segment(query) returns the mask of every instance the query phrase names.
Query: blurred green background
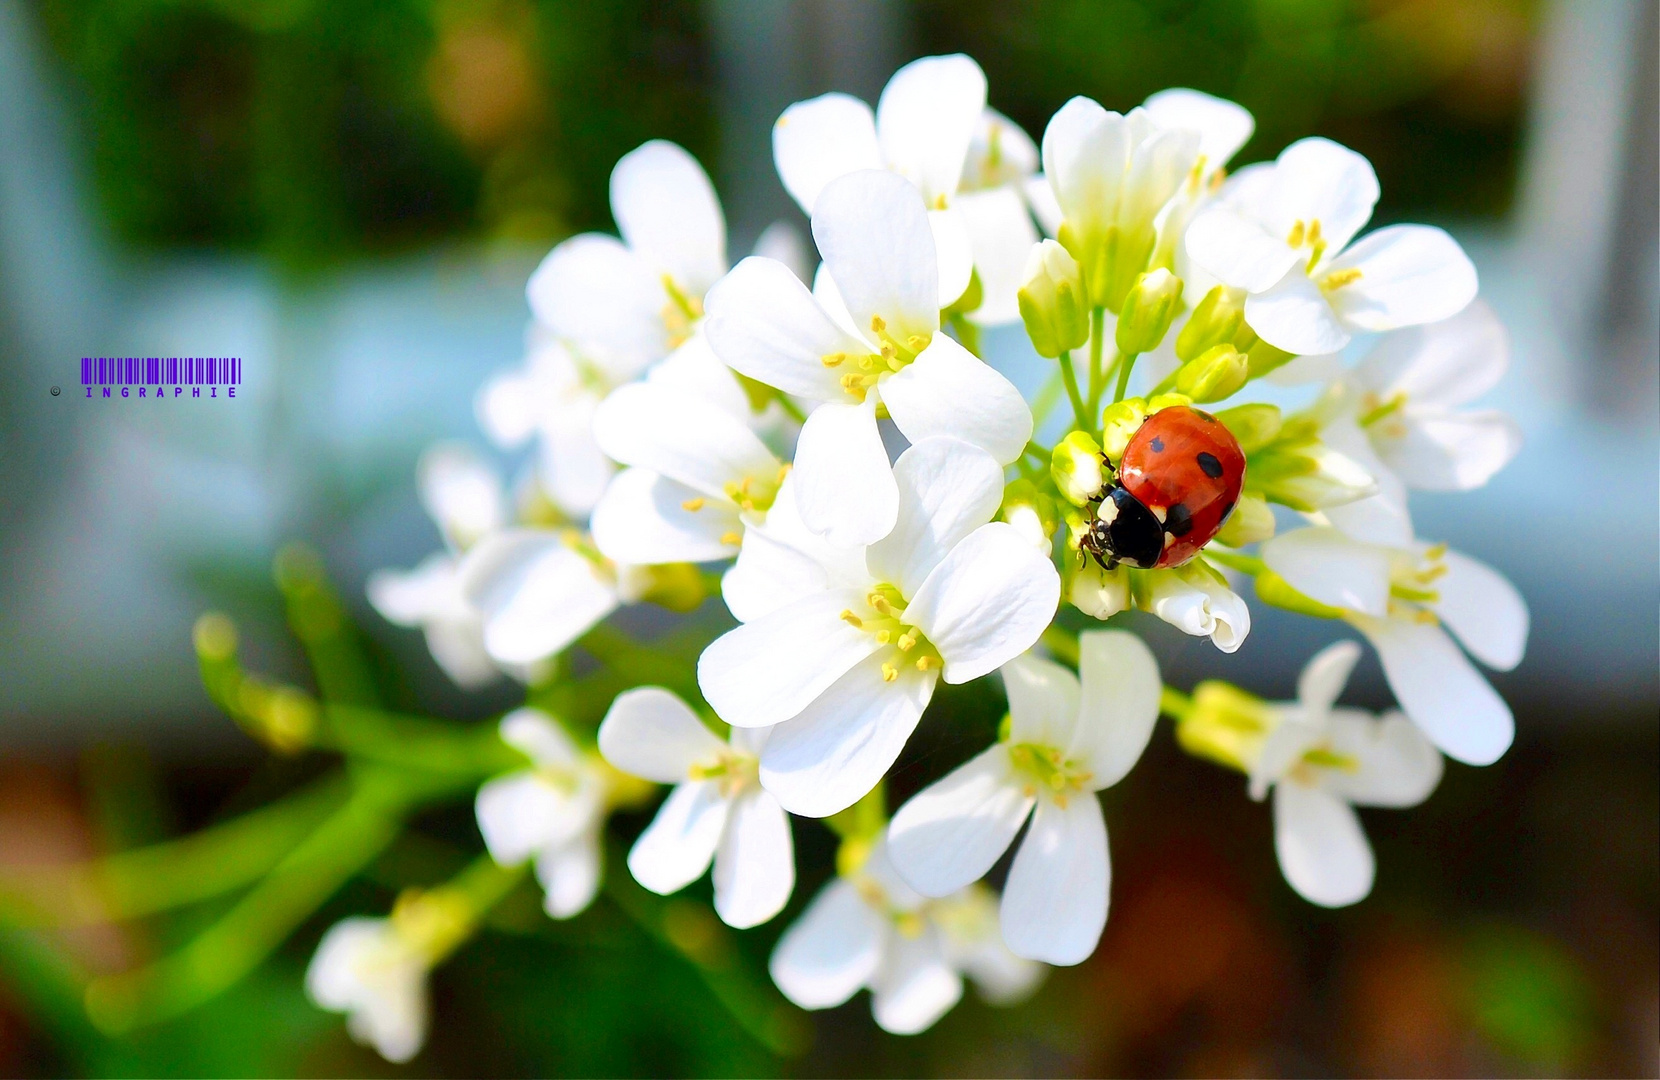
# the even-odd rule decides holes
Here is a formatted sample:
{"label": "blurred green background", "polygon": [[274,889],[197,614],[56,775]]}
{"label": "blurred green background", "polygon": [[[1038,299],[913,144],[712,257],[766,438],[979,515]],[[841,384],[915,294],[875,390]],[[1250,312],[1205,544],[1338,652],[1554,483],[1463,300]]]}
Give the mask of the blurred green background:
{"label": "blurred green background", "polygon": [[[1366,813],[1381,871],[1371,899],[1336,914],[1302,903],[1278,877],[1266,807],[1248,802],[1239,778],[1182,756],[1162,726],[1145,761],[1106,801],[1115,867],[1112,915],[1099,953],[1011,1011],[967,1001],[923,1037],[886,1037],[870,1023],[867,998],[812,1018],[808,1049],[777,1057],[739,1027],[698,972],[604,898],[573,923],[548,922],[528,888],[435,977],[432,1042],[407,1071],[386,1065],[305,1000],[299,979],[319,935],[336,917],[385,910],[401,884],[438,879],[479,847],[468,806],[432,815],[240,987],[188,1017],[120,1040],[97,1034],[79,1007],[82,981],[164,953],[221,911],[212,905],[153,920],[47,933],[0,927],[0,1073],[7,1075],[1258,1075],[1655,1075],[1660,1069],[1660,806],[1649,565],[1631,602],[1647,637],[1585,648],[1637,650],[1639,681],[1559,715],[1598,674],[1581,665],[1553,695],[1530,692],[1558,669],[1536,649],[1517,677],[1497,682],[1517,707],[1521,734],[1511,755],[1485,771],[1455,765],[1425,807]],[[674,138],[708,163],[726,198],[738,254],[772,218],[793,214],[766,165],[766,124],[788,100],[837,87],[873,97],[892,68],[916,55],[964,50],[986,67],[993,103],[1038,138],[1048,114],[1077,92],[1124,110],[1169,84],[1232,96],[1257,115],[1257,134],[1236,164],[1269,157],[1294,137],[1325,133],[1370,156],[1383,182],[1379,218],[1449,221],[1477,238],[1526,229],[1529,148],[1538,144],[1541,42],[1579,7],[1505,0],[1122,0],[722,3],[556,0],[45,0],[28,8],[89,174],[88,213],[129,258],[243,256],[293,289],[331,290],[348,274],[435,252],[486,251],[520,268],[566,234],[610,226],[605,180],[615,159],[648,137]],[[259,805],[317,772],[317,762],[272,760],[234,741],[189,754],[94,714],[73,740],[11,744],[0,768],[0,862],[9,874],[152,843]],[[895,779],[895,801],[978,748],[996,724],[1000,702],[948,693],[924,722]],[[464,699],[441,686],[410,637],[370,624],[369,643],[393,699],[476,718],[505,698]],[[802,877],[789,912],[719,961],[761,972],[772,942],[830,870],[834,838],[815,822],[795,823]],[[191,575],[202,597],[241,613],[279,608],[256,552]],[[1286,698],[1303,642],[1277,666],[1227,672],[1251,689]],[[1151,628],[1178,685],[1215,658]],[[698,934],[691,908],[666,907],[666,933]],[[1594,404],[1621,370],[1609,362],[1579,395]],[[188,662],[188,641],[160,635],[146,647]],[[1510,570],[1524,586],[1556,571],[1535,561]],[[1266,620],[1251,646],[1286,652]],[[1653,538],[1649,482],[1634,519]],[[1652,5],[1636,4],[1642,34],[1653,36]],[[199,693],[177,711],[206,714]],[[1374,672],[1367,704],[1384,703]],[[1638,457],[1654,438],[1643,419]]]}

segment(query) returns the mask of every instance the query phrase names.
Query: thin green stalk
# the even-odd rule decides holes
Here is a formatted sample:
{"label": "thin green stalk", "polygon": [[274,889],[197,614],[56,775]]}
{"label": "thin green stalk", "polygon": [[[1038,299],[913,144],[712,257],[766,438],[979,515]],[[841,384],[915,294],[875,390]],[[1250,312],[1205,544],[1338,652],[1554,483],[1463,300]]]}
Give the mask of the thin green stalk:
{"label": "thin green stalk", "polygon": [[1096,306],[1091,313],[1089,391],[1088,405],[1089,415],[1093,418],[1099,410],[1102,391],[1105,383],[1105,372],[1103,367],[1104,345],[1104,324],[1105,308]]}
{"label": "thin green stalk", "polygon": [[1032,457],[1041,465],[1048,466],[1053,456],[1053,450],[1042,446],[1033,441],[1028,441],[1023,453]]}
{"label": "thin green stalk", "polygon": [[464,727],[443,721],[342,704],[323,705],[324,722],[319,731],[314,745],[391,767],[479,780],[525,763],[523,754],[501,742],[494,725]]}
{"label": "thin green stalk", "polygon": [[1088,431],[1093,428],[1078,385],[1070,351],[1063,351],[1058,358],[1066,391],[1073,407],[1075,423],[1081,429]]}
{"label": "thin green stalk", "polygon": [[1160,698],[1160,712],[1179,722],[1186,717],[1191,707],[1191,697],[1167,685],[1162,687]]}
{"label": "thin green stalk", "polygon": [[251,883],[270,870],[349,797],[348,782],[338,772],[284,798],[243,815],[182,838],[124,852],[94,862],[34,871],[0,885],[0,909],[10,923],[29,925],[65,925],[131,919],[206,900]]}
{"label": "thin green stalk", "polygon": [[960,312],[952,312],[948,317],[948,323],[958,341],[966,349],[977,357],[981,357],[982,353],[980,328]]}
{"label": "thin green stalk", "polygon": [[1123,400],[1127,390],[1130,375],[1139,354],[1129,353],[1122,356],[1119,361],[1117,382],[1113,399],[1114,403]]}
{"label": "thin green stalk", "polygon": [[1207,547],[1204,552],[1204,558],[1208,561],[1219,563],[1255,578],[1269,569],[1261,558],[1236,552],[1223,551],[1215,547]]}

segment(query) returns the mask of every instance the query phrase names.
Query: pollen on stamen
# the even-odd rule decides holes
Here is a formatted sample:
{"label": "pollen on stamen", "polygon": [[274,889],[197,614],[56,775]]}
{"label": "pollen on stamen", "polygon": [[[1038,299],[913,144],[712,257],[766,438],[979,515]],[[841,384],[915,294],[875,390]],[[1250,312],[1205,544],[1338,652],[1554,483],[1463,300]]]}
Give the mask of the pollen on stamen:
{"label": "pollen on stamen", "polygon": [[915,663],[915,666],[918,671],[926,672],[933,666],[935,659],[927,654],[918,658]]}
{"label": "pollen on stamen", "polygon": [[919,352],[926,348],[928,344],[927,339],[920,335],[912,335],[907,340],[906,345],[912,352]]}
{"label": "pollen on stamen", "polygon": [[875,637],[879,644],[887,644],[891,638],[891,631],[885,628],[876,632]]}
{"label": "pollen on stamen", "polygon": [[830,368],[838,366],[847,359],[846,353],[841,352],[821,356],[821,362],[825,367]]}
{"label": "pollen on stamen", "polygon": [[864,625],[862,619],[849,609],[845,609],[840,613],[839,618],[855,628],[860,628]]}
{"label": "pollen on stamen", "polygon": [[740,546],[742,537],[737,532],[726,532],[720,538],[720,543],[724,545],[733,546]]}
{"label": "pollen on stamen", "polygon": [[881,667],[882,674],[884,682],[894,682],[897,678],[898,672],[896,667],[891,662],[884,662]]}
{"label": "pollen on stamen", "polygon": [[902,651],[908,651],[915,646],[917,642],[917,638],[915,634],[911,632],[906,632],[900,636],[896,643],[897,647]]}
{"label": "pollen on stamen", "polygon": [[702,497],[695,497],[690,499],[683,501],[681,505],[684,510],[694,513],[702,509],[705,504],[705,499]]}
{"label": "pollen on stamen", "polygon": [[1287,245],[1293,248],[1302,247],[1306,234],[1306,227],[1303,220],[1299,219],[1294,222],[1287,238]]}
{"label": "pollen on stamen", "polygon": [[1351,267],[1331,272],[1324,277],[1321,282],[1322,287],[1326,289],[1336,289],[1356,281],[1362,277],[1362,271],[1358,268]]}
{"label": "pollen on stamen", "polygon": [[878,315],[872,315],[870,323],[871,328],[874,333],[881,334],[886,330],[886,322]]}

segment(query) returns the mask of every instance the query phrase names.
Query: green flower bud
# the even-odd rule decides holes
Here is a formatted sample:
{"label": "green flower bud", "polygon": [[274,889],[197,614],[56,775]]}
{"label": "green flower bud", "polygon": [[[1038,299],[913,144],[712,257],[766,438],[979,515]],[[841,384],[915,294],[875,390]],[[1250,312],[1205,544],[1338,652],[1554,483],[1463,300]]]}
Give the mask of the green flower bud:
{"label": "green flower bud", "polygon": [[1243,492],[1228,519],[1215,537],[1216,541],[1225,546],[1235,548],[1269,539],[1275,535],[1276,525],[1272,510],[1261,495]]}
{"label": "green flower bud", "polygon": [[1104,620],[1130,607],[1130,570],[1122,565],[1108,572],[1091,558],[1086,563],[1071,574],[1067,584],[1067,599],[1079,610],[1095,618]]}
{"label": "green flower bud", "polygon": [[1044,240],[1035,247],[1028,258],[1024,282],[1017,294],[1019,310],[1035,350],[1042,356],[1052,358],[1086,344],[1089,334],[1090,312],[1078,264],[1063,246],[1052,240]]}
{"label": "green flower bud", "polygon": [[1248,403],[1217,412],[1217,418],[1229,429],[1245,453],[1251,454],[1265,447],[1279,435],[1282,427],[1282,413],[1276,405],[1262,403]]}
{"label": "green flower bud", "polygon": [[1351,458],[1317,441],[1277,444],[1250,459],[1247,473],[1250,486],[1270,501],[1277,502],[1303,512],[1311,512],[1352,502],[1377,493],[1377,481],[1368,471]]}
{"label": "green flower bud", "polygon": [[1060,521],[1056,499],[1039,490],[1030,480],[1020,478],[1007,485],[999,515],[1000,520],[1014,525],[1027,535],[1047,554],[1050,550],[1050,541]]}
{"label": "green flower bud", "polygon": [[1229,683],[1209,679],[1195,688],[1189,710],[1176,726],[1178,744],[1188,753],[1248,773],[1258,758],[1267,735],[1278,725],[1280,718],[1270,704]]}
{"label": "green flower bud", "polygon": [[1138,354],[1152,351],[1161,343],[1181,305],[1183,282],[1166,269],[1160,268],[1140,275],[1124,299],[1117,323],[1115,339],[1119,351],[1124,354]]}
{"label": "green flower bud", "polygon": [[1183,365],[1176,374],[1176,388],[1196,402],[1204,403],[1225,399],[1243,387],[1249,376],[1247,357],[1228,344],[1219,344]]}
{"label": "green flower bud", "polygon": [[1295,358],[1295,354],[1286,352],[1258,339],[1246,349],[1249,365],[1249,377],[1254,379],[1272,372]]}
{"label": "green flower bud", "polygon": [[1082,506],[1092,499],[1099,497],[1106,482],[1106,472],[1101,447],[1087,432],[1073,431],[1057,444],[1052,455],[1051,476],[1060,495],[1074,505]]}
{"label": "green flower bud", "polygon": [[1103,411],[1102,421],[1103,437],[1103,450],[1109,461],[1120,461],[1129,440],[1151,414],[1146,401],[1140,398],[1127,398],[1107,406]]}
{"label": "green flower bud", "polygon": [[1175,351],[1180,361],[1190,361],[1219,344],[1233,344],[1244,349],[1235,339],[1243,324],[1245,292],[1218,285],[1210,290],[1199,303],[1177,337]]}
{"label": "green flower bud", "polygon": [[638,576],[633,583],[639,590],[639,599],[651,602],[677,612],[685,613],[695,610],[708,595],[704,580],[697,567],[689,563],[658,564],[634,568]]}

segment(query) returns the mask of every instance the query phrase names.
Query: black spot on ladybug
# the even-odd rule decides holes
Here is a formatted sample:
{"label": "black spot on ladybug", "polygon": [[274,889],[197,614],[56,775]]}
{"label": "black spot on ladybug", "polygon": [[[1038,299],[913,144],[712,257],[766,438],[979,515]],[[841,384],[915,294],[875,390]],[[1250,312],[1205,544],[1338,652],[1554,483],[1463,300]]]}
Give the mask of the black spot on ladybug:
{"label": "black spot on ladybug", "polygon": [[1223,466],[1217,457],[1208,452],[1200,452],[1196,458],[1198,465],[1205,474],[1213,479],[1222,477],[1223,472]]}
{"label": "black spot on ladybug", "polygon": [[1166,532],[1177,537],[1181,537],[1187,534],[1192,528],[1193,524],[1191,512],[1184,504],[1175,504],[1168,509],[1164,526]]}
{"label": "black spot on ladybug", "polygon": [[1150,440],[1149,446],[1152,451],[1156,453],[1164,452],[1164,445],[1161,439],[1156,436]]}

